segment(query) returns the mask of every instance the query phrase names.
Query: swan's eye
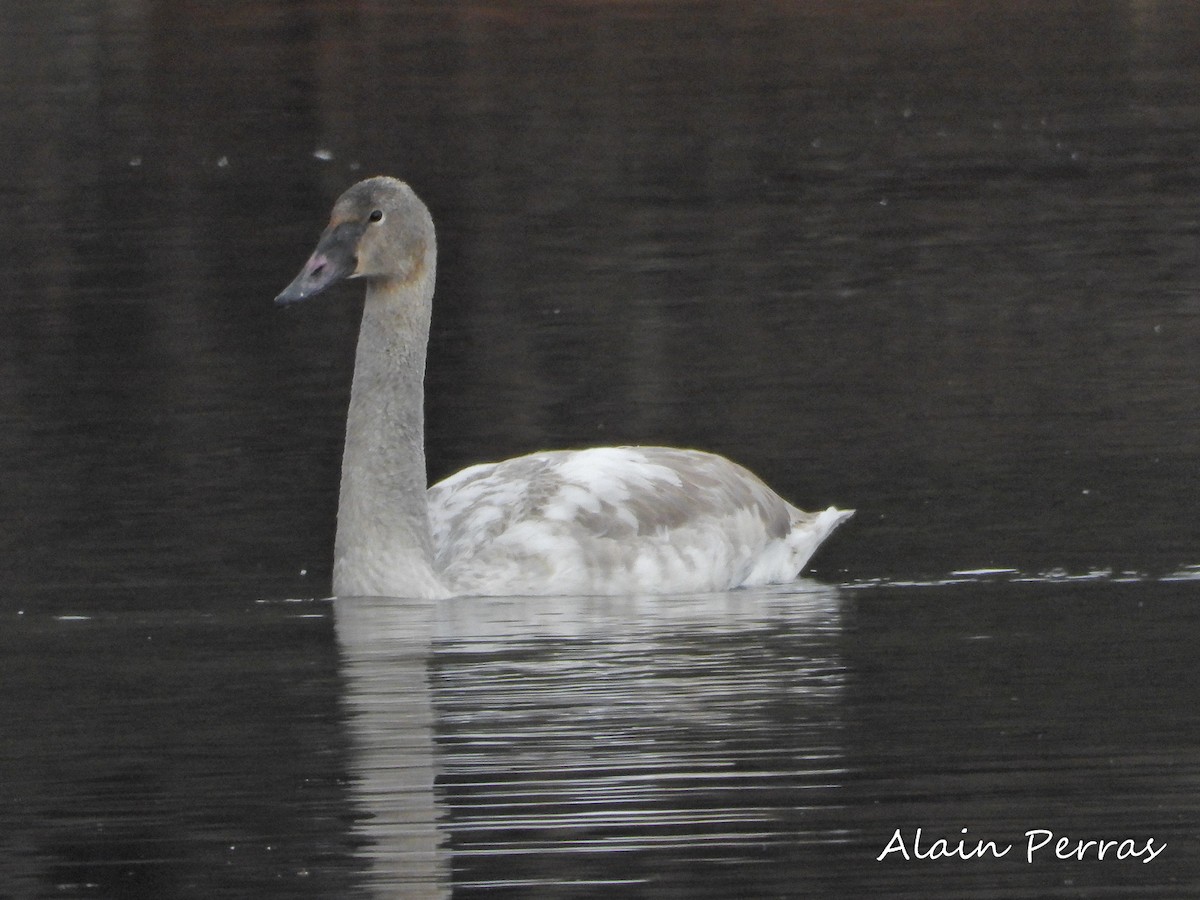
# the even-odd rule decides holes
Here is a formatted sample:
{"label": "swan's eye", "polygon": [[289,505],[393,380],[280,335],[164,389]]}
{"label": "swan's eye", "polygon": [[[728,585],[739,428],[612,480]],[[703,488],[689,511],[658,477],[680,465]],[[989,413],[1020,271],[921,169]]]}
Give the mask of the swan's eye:
{"label": "swan's eye", "polygon": [[375,209],[370,214],[368,218],[371,223],[377,223],[382,221],[384,217],[383,210]]}

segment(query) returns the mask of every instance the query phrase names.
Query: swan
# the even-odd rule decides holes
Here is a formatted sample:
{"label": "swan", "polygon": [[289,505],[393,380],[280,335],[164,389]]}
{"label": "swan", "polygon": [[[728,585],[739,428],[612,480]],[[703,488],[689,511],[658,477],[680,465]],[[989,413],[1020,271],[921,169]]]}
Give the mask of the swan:
{"label": "swan", "polygon": [[817,548],[853,510],[800,511],[745,468],[710,452],[662,447],[613,447],[534,453],[500,462],[472,466],[428,488],[424,450],[424,377],[436,267],[435,229],[428,209],[406,182],[379,176],[354,184],[337,200],[317,246],[295,279],[275,299],[279,306],[310,299],[342,279],[363,279],[366,291],[347,418],[334,553],[333,591],[336,596],[374,596],[437,599],[455,596],[655,594],[708,592],[794,580]]}

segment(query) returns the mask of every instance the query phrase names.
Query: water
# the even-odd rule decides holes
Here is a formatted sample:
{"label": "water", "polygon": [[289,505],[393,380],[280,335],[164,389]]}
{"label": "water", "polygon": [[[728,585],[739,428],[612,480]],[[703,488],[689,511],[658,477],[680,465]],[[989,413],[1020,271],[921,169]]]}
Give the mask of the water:
{"label": "water", "polygon": [[[832,4],[243,4],[238,8],[73,0],[34,12],[0,10],[0,232],[9,257],[0,331],[0,685],[0,897],[209,897],[1192,897],[1199,881],[1195,680],[1198,402],[1200,14],[1188,3]],[[269,303],[310,251],[334,195],[356,178],[383,171],[409,179],[433,209],[442,250],[428,384],[430,474],[533,449],[620,442],[689,444],[732,455],[800,505],[858,507],[798,586],[705,597],[467,601],[444,605],[326,602],[340,445],[359,299],[352,288],[288,313]],[[1025,862],[1027,830],[1166,846],[1153,861],[1055,859],[1052,843]],[[1002,858],[878,860],[898,828],[910,848],[917,827],[925,839],[1013,845]]]}

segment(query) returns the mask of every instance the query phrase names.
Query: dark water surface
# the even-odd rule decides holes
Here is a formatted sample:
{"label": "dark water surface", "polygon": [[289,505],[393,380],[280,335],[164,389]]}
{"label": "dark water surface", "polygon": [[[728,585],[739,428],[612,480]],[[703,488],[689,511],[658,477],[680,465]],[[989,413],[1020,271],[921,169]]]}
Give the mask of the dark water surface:
{"label": "dark water surface", "polygon": [[[0,225],[7,264],[0,319],[0,897],[1193,897],[1200,893],[1200,690],[1194,670],[1200,573],[1200,7],[1188,2],[688,3],[173,3],[69,0],[0,9]],[[375,172],[406,177],[433,209],[442,253],[428,383],[430,475],[537,448],[628,442],[694,445],[734,456],[799,504],[860,510],[816,559],[812,579],[786,589],[679,598],[469,600],[439,605],[327,600],[340,445],[360,299],[350,287],[308,308],[280,313],[269,302],[305,259],[337,192]],[[919,827],[923,845],[1013,847],[1001,857],[877,860],[899,829],[909,852]],[[1132,843],[1058,860],[1051,842],[1026,860],[1027,834]],[[1152,845],[1153,861],[1113,857]]]}

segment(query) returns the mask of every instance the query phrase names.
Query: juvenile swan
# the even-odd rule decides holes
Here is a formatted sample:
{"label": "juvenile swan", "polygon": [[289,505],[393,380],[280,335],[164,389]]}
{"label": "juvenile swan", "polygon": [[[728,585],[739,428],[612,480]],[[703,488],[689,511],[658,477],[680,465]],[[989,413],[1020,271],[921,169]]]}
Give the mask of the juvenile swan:
{"label": "juvenile swan", "polygon": [[295,280],[275,300],[280,305],[306,300],[345,278],[363,278],[367,288],[347,420],[336,534],[333,591],[338,596],[369,595],[432,598],[466,595],[553,594],[565,595],[700,592],[793,580],[822,542],[852,511],[803,512],[786,502],[749,471],[721,457],[700,451],[653,447],[622,447],[535,453],[502,462],[472,466],[427,489],[423,424],[423,385],[436,267],[435,231],[429,211],[406,183],[385,176],[356,183],[338,199],[317,247]]}

